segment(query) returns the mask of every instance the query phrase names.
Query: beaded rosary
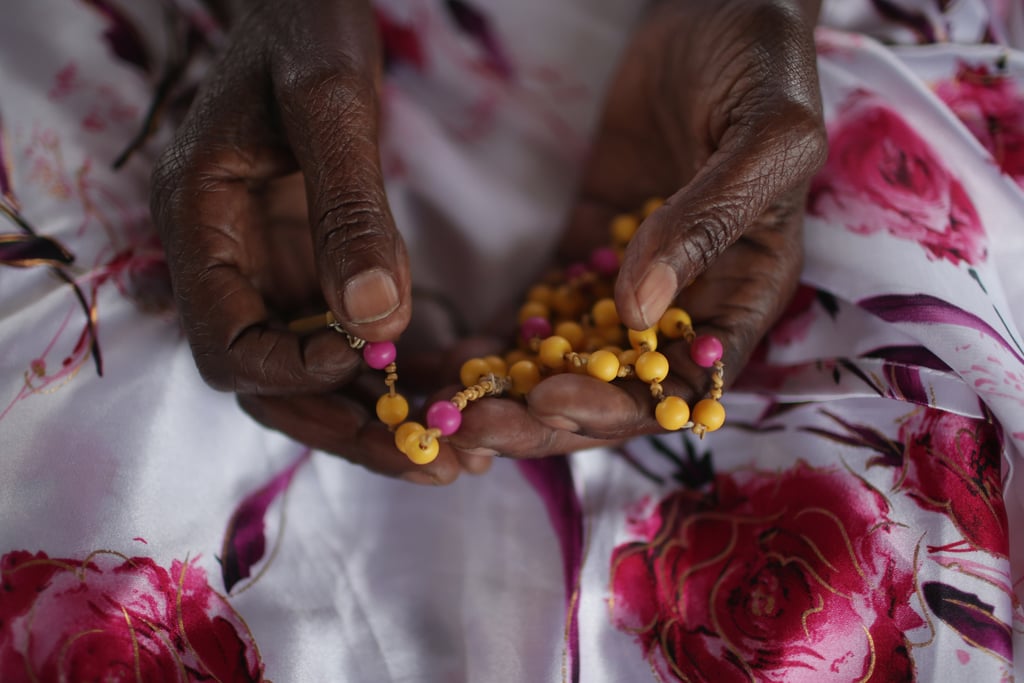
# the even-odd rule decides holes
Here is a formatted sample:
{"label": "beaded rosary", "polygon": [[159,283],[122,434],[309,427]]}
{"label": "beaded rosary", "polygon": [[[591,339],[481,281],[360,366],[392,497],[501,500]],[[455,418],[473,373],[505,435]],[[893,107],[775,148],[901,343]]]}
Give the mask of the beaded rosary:
{"label": "beaded rosary", "polygon": [[[689,428],[700,437],[723,426],[726,413],[722,403],[724,371],[722,343],[715,336],[695,334],[689,314],[679,308],[668,308],[656,325],[643,331],[628,330],[621,324],[612,295],[622,253],[638,227],[640,216],[622,213],[611,222],[612,246],[594,249],[587,263],[573,264],[531,288],[518,314],[519,334],[517,347],[504,354],[470,359],[461,366],[460,379],[464,387],[450,399],[430,404],[423,424],[407,420],[410,404],[397,390],[397,350],[393,342],[368,342],[348,334],[330,313],[293,322],[289,328],[298,332],[325,324],[346,336],[352,349],[361,350],[367,366],[384,372],[387,391],[376,403],[376,416],[394,432],[396,447],[415,464],[430,464],[438,455],[440,437],[453,435],[461,426],[463,410],[476,399],[505,395],[522,398],[546,376],[567,372],[585,374],[605,382],[634,377],[648,384],[655,402],[655,419],[666,432]],[[690,345],[690,357],[698,366],[710,369],[712,384],[707,396],[691,408],[681,397],[666,394],[662,383],[670,372],[667,357],[657,351],[659,334],[670,340],[683,339]],[[654,198],[646,203],[640,215],[646,217],[663,203]],[[625,340],[630,344],[626,350],[621,347]]]}

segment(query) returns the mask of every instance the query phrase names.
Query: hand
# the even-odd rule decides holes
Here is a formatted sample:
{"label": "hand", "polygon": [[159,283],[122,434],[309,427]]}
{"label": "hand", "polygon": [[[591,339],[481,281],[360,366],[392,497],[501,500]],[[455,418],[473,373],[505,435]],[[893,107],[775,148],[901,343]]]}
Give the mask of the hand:
{"label": "hand", "polygon": [[[608,241],[608,226],[615,214],[634,211],[652,196],[668,197],[667,203],[644,220],[625,253],[614,296],[621,318],[633,330],[655,325],[666,308],[676,302],[691,314],[698,332],[717,335],[724,345],[727,378],[735,377],[764,333],[785,307],[797,284],[802,259],[801,224],[807,181],[825,159],[826,143],[821,115],[812,33],[816,3],[791,0],[665,0],[657,4],[635,32],[611,86],[567,234],[564,253],[571,260]],[[491,400],[469,410],[454,445],[483,447],[525,458],[566,451],[658,431],[648,387],[637,381],[606,384],[585,376],[566,374],[544,380],[528,395],[528,408],[515,402]],[[708,373],[689,360],[685,343],[663,345],[674,372],[664,385],[669,393],[681,395],[692,404],[709,388]]]}
{"label": "hand", "polygon": [[396,230],[385,197],[377,147],[379,55],[371,9],[367,0],[282,0],[278,2],[252,2],[238,15],[225,56],[204,83],[175,139],[158,164],[153,178],[152,211],[163,241],[181,316],[200,373],[214,388],[236,392],[243,407],[259,421],[316,448],[336,453],[373,470],[429,483],[453,480],[459,468],[449,448],[429,467],[413,466],[393,445],[392,435],[375,419],[372,400],[360,388],[361,361],[342,336],[326,328],[305,338],[288,331],[282,322],[327,307],[350,333],[369,340],[394,340],[410,318],[410,281],[407,252]]}

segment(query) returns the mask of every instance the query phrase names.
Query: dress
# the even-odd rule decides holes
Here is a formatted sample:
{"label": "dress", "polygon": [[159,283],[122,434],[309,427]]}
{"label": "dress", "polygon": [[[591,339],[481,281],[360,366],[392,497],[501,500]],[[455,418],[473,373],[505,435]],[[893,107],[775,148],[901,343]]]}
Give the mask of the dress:
{"label": "dress", "polygon": [[[148,215],[148,175],[190,90],[225,39],[215,22],[192,1],[41,0],[0,9],[0,535],[0,681],[586,681],[1010,681],[1022,670],[1024,539],[1024,335],[1016,322],[1024,319],[1024,52],[1024,4],[1010,0],[826,0],[816,39],[831,153],[807,198],[806,264],[799,292],[727,399],[729,422],[703,442],[676,434],[534,462],[496,461],[490,473],[435,490],[387,480],[264,429],[201,381],[170,305],[166,267]],[[447,298],[471,326],[480,324],[529,284],[557,238],[608,75],[640,9],[626,1],[383,0],[375,5],[388,65],[384,89],[383,161],[394,215],[410,246],[416,285]],[[161,78],[183,66],[157,130],[116,169],[112,166],[138,132]],[[464,287],[466,277],[493,287]]]}

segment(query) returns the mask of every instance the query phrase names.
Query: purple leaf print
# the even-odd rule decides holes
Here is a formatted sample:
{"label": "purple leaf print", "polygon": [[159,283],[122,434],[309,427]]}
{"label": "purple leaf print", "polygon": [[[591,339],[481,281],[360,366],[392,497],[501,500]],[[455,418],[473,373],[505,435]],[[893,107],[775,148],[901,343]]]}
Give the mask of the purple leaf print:
{"label": "purple leaf print", "polygon": [[873,5],[878,13],[887,19],[904,25],[917,34],[921,43],[935,43],[937,38],[934,28],[923,13],[901,7],[891,0],[872,0]]}
{"label": "purple leaf print", "polygon": [[934,296],[922,294],[915,295],[883,295],[863,300],[857,305],[888,322],[905,322],[931,324],[943,324],[956,325],[973,329],[996,340],[1001,346],[1014,355],[1017,360],[1024,363],[1024,359],[994,328],[977,316]]}
{"label": "purple leaf print", "polygon": [[953,372],[951,368],[941,359],[935,355],[927,348],[920,346],[889,346],[875,349],[862,354],[864,358],[872,358],[879,359],[896,364],[924,368],[946,372]]}
{"label": "purple leaf print", "polygon": [[571,468],[567,456],[518,461],[518,466],[523,476],[533,487],[543,501],[562,550],[568,627],[567,632],[567,647],[572,675],[570,680],[576,682],[580,676],[578,614],[579,604],[575,597],[582,560],[582,544],[583,528],[581,507],[575,489]]}
{"label": "purple leaf print", "polygon": [[15,206],[18,206],[14,200],[13,189],[9,170],[10,166],[6,151],[4,131],[2,118],[0,118],[0,198],[6,199]]}
{"label": "purple leaf print", "polygon": [[111,50],[118,58],[135,66],[148,73],[152,70],[152,59],[140,32],[126,14],[114,4],[105,0],[81,0],[87,5],[93,8],[103,16],[108,25],[103,35]]}
{"label": "purple leaf print", "polygon": [[48,237],[17,233],[15,234],[0,234],[0,264],[18,267],[28,267],[42,265],[54,266],[69,265],[74,261],[74,256],[58,242]]}
{"label": "purple leaf print", "polygon": [[866,448],[875,451],[878,455],[869,460],[869,466],[880,465],[895,467],[902,466],[904,455],[904,449],[902,445],[886,437],[876,429],[868,426],[851,424],[838,416],[827,411],[820,412],[835,422],[845,430],[846,434],[831,432],[825,429],[814,427],[805,427],[800,430],[820,436],[835,442],[855,447]]}
{"label": "purple leaf print", "polygon": [[879,348],[865,353],[864,357],[884,360],[883,372],[891,387],[898,392],[897,398],[922,405],[929,405],[929,396],[921,377],[921,368],[946,372],[953,371],[948,365],[926,348],[918,346],[893,346]]}
{"label": "purple leaf print", "polygon": [[266,550],[265,525],[265,515],[270,506],[280,495],[286,491],[299,467],[309,460],[312,451],[306,450],[290,465],[271,479],[268,483],[246,497],[234,511],[225,532],[220,560],[225,590],[229,592],[241,580],[249,577],[253,566],[263,558]]}
{"label": "purple leaf print", "polygon": [[456,25],[478,43],[486,58],[487,65],[500,77],[507,80],[513,77],[513,69],[510,62],[495,35],[487,19],[484,14],[463,0],[446,0],[445,4]]}
{"label": "purple leaf print", "polygon": [[922,587],[926,603],[939,619],[945,622],[961,635],[972,646],[985,648],[1010,662],[1012,651],[1011,628],[995,617],[993,606],[982,602],[976,595],[964,592],[949,585],[937,582],[926,582]]}

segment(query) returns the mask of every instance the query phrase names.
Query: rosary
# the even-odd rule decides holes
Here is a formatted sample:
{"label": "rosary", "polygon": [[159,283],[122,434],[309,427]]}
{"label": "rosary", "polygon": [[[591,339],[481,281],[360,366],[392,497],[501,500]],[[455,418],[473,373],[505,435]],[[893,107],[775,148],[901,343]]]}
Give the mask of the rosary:
{"label": "rosary", "polygon": [[[716,336],[695,334],[689,314],[679,308],[668,308],[656,325],[644,330],[628,330],[621,324],[612,295],[622,253],[638,227],[641,216],[625,213],[613,219],[610,228],[612,246],[594,249],[587,263],[573,264],[532,287],[518,313],[519,331],[517,347],[504,354],[466,360],[459,373],[464,388],[448,400],[435,402],[426,410],[425,424],[407,420],[410,404],[395,388],[398,379],[396,346],[391,342],[367,342],[346,333],[330,313],[292,323],[293,330],[318,322],[345,334],[351,347],[361,351],[367,366],[384,372],[387,391],[376,403],[376,416],[394,432],[396,447],[415,464],[430,464],[438,455],[441,437],[453,435],[461,426],[463,410],[476,399],[508,395],[523,399],[544,377],[567,372],[585,374],[605,382],[634,377],[648,384],[655,403],[655,419],[666,432],[689,428],[700,438],[724,425],[725,410],[720,401],[724,382],[723,346]],[[691,407],[680,397],[667,394],[661,384],[670,373],[667,357],[658,351],[659,335],[668,340],[685,339],[693,362],[710,370],[711,386],[707,396]],[[662,203],[654,198],[646,203],[640,215],[646,217]]]}

